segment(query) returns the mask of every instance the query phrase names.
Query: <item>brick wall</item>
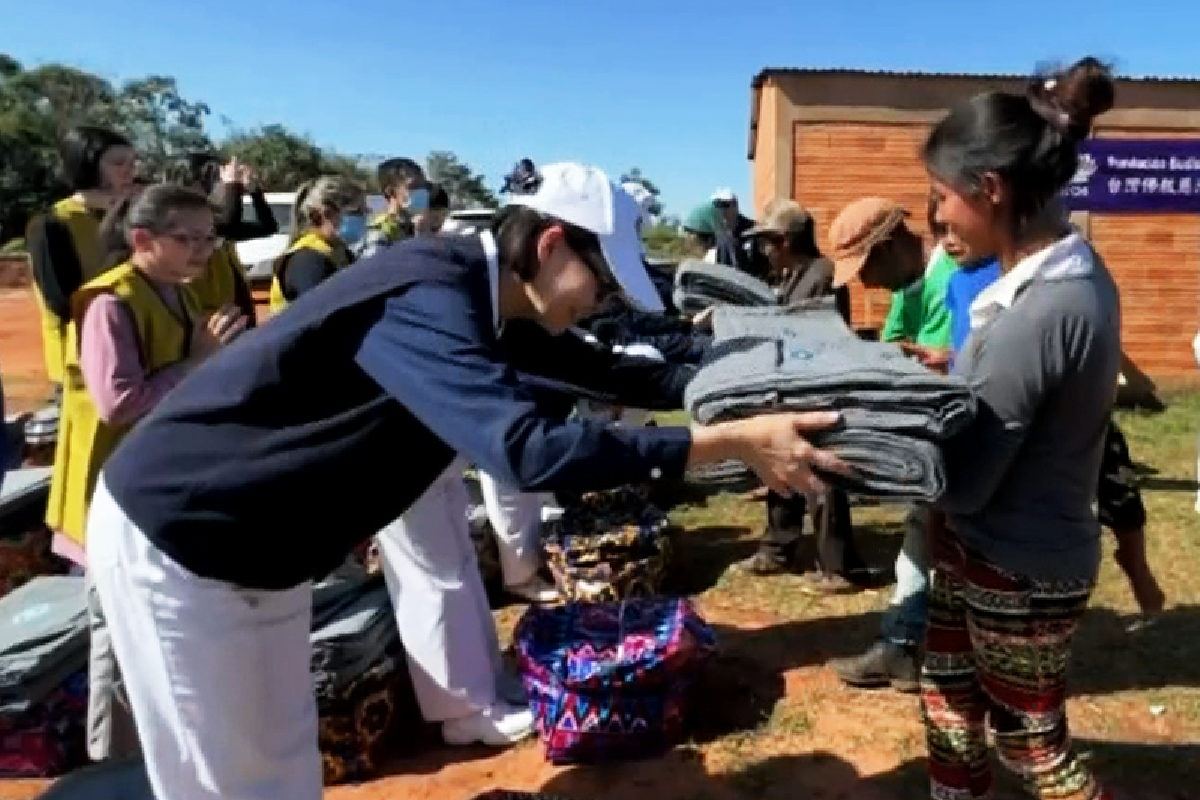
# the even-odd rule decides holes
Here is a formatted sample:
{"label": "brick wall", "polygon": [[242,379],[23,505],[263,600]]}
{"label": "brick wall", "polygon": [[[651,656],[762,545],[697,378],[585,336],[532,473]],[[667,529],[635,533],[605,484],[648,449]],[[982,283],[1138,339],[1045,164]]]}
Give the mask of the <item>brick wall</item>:
{"label": "brick wall", "polygon": [[[1194,378],[1196,369],[1191,343],[1200,325],[1200,217],[1184,215],[1091,215],[1087,219],[1088,232],[1121,287],[1123,308],[1123,342],[1127,354],[1144,371],[1155,378]],[[822,247],[828,249],[827,230],[834,216],[847,203],[862,196],[879,195],[898,200],[910,210],[913,228],[925,233],[928,180],[916,154],[928,128],[924,123],[864,123],[796,122],[793,130],[793,196],[815,216]],[[857,285],[851,287],[855,326],[880,326],[890,301],[887,292],[867,291]],[[1130,138],[1135,136],[1164,137],[1172,134],[1161,131],[1106,128],[1097,135]]]}
{"label": "brick wall", "polygon": [[[916,155],[928,129],[922,124],[867,124],[798,122],[794,131],[793,197],[814,215],[822,250],[829,252],[828,228],[839,211],[848,203],[865,196],[882,196],[902,202],[912,215],[911,223],[915,230],[926,231],[926,208],[929,192],[926,174]],[[857,327],[879,327],[885,319],[891,296],[882,290],[867,291],[857,283],[851,286],[853,321]]]}

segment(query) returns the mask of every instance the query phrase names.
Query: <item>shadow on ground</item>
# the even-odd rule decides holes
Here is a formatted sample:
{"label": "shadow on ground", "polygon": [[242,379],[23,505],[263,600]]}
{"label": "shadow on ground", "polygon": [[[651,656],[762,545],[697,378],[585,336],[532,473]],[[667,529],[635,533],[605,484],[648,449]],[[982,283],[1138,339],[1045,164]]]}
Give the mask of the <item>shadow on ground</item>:
{"label": "shadow on ground", "polygon": [[1167,688],[1200,688],[1200,607],[1187,605],[1171,608],[1147,620],[1137,615],[1120,614],[1108,608],[1091,608],[1085,616],[1074,645],[1074,667],[1071,677],[1071,689],[1074,694],[1107,694],[1120,691]]}
{"label": "shadow on ground", "polygon": [[[694,752],[676,751],[666,758],[652,763],[601,767],[579,767],[560,774],[540,788],[544,793],[571,800],[796,800],[927,800],[929,793],[924,759],[913,759],[887,771],[864,776],[851,763],[834,754],[823,752],[773,757],[716,777],[708,774],[701,759]],[[1200,745],[1162,746],[1082,740],[1076,744],[1118,800],[1200,800]],[[1017,780],[997,766],[995,800],[1026,800],[1033,795],[1025,793]]]}

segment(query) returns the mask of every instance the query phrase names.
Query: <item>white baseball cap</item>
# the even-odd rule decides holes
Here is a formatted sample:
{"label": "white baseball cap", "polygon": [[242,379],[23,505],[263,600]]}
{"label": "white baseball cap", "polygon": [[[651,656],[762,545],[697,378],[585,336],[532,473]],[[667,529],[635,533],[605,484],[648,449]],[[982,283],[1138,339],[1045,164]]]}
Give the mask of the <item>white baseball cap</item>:
{"label": "white baseball cap", "polygon": [[643,248],[638,231],[638,222],[641,215],[640,206],[629,193],[612,182],[601,169],[570,162],[540,166],[540,184],[534,193],[509,195],[508,204],[524,206],[597,235],[606,264],[624,296],[633,305],[646,311],[663,312],[664,305],[645,267]]}
{"label": "white baseball cap", "polygon": [[710,198],[711,202],[733,202],[737,199],[732,189],[723,186],[715,191]]}

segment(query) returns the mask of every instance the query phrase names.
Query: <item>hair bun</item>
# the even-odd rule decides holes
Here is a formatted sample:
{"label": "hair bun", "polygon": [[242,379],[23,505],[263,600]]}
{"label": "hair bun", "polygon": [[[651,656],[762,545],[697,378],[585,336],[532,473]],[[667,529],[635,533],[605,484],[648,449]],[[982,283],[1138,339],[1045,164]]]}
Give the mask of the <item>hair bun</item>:
{"label": "hair bun", "polygon": [[1095,118],[1114,108],[1115,88],[1111,67],[1094,57],[1089,56],[1077,62],[1067,70],[1043,71],[1031,84],[1028,93],[1031,105],[1048,123],[1066,138],[1078,142],[1088,137]]}

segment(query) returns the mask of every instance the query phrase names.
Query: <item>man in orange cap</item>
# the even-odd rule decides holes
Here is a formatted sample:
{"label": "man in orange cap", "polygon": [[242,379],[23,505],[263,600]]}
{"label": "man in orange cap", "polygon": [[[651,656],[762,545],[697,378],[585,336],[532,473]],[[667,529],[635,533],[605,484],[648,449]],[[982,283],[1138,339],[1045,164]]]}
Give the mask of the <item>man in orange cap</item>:
{"label": "man in orange cap", "polygon": [[894,341],[931,368],[945,371],[949,356],[951,321],[945,302],[947,284],[956,267],[954,260],[941,245],[928,254],[921,237],[906,225],[908,214],[899,204],[883,198],[871,197],[852,202],[838,215],[830,229],[835,265],[834,286],[840,287],[857,277],[866,288],[883,288],[893,292],[893,301],[881,335],[882,341]]}
{"label": "man in orange cap", "polygon": [[[956,265],[940,246],[928,257],[923,239],[906,225],[907,212],[894,201],[871,197],[852,202],[837,217],[829,230],[835,264],[833,284],[840,287],[857,277],[867,288],[884,288],[893,292],[893,305],[881,338],[896,342],[933,369],[946,370],[951,322],[945,304],[945,286]],[[881,638],[861,656],[835,660],[831,666],[845,683],[866,688],[890,686],[902,691],[916,691],[919,683],[919,648],[924,638],[928,585],[927,527],[931,524],[927,508],[916,507],[906,521],[906,536],[895,566],[897,581],[892,603],[884,617]]]}

